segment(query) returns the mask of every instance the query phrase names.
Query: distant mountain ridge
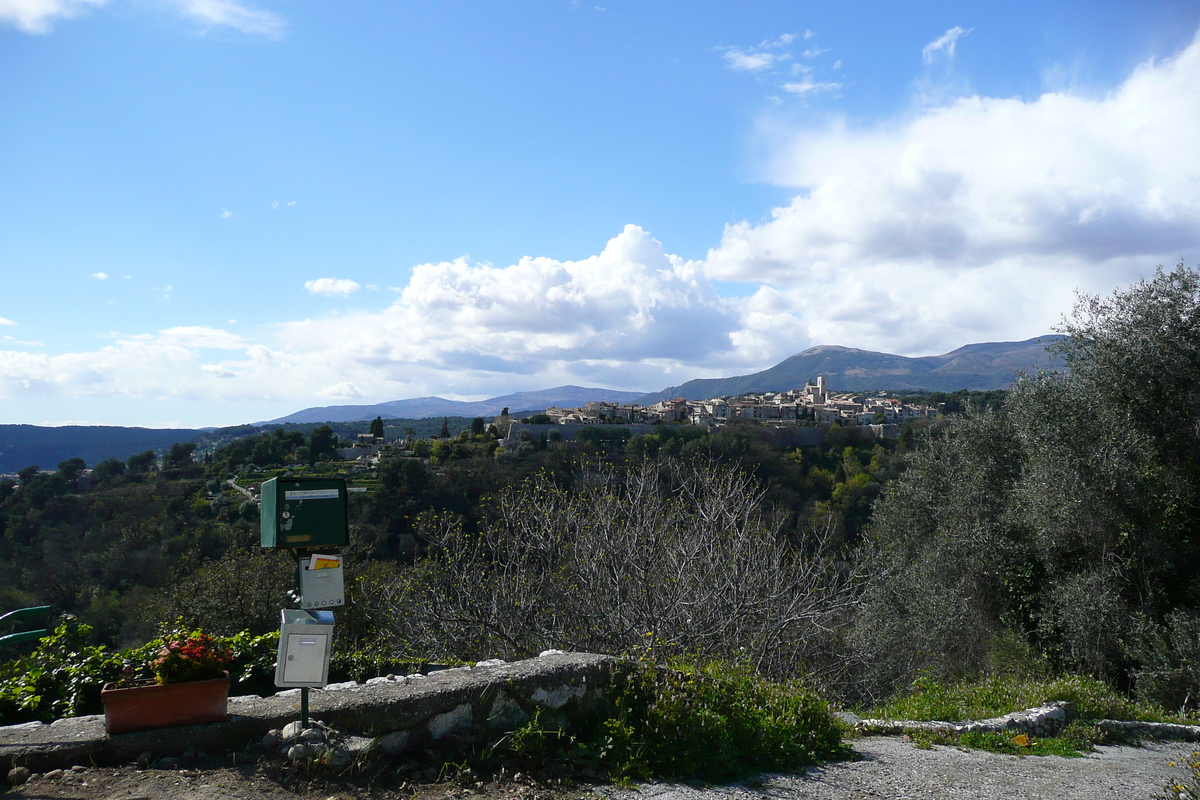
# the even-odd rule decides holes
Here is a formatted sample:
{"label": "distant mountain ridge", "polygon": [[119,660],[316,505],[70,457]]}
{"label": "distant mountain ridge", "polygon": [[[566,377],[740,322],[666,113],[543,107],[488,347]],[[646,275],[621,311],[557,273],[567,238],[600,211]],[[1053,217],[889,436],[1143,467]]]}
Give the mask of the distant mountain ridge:
{"label": "distant mountain ridge", "polygon": [[74,457],[82,457],[89,467],[111,456],[124,460],[130,456],[149,450],[162,450],[177,442],[188,442],[201,431],[193,429],[159,429],[107,426],[72,426],[50,427],[16,424],[0,424],[0,473],[12,473],[31,465],[37,465],[44,469],[54,469],[59,462]]}
{"label": "distant mountain ridge", "polygon": [[780,391],[801,387],[808,381],[824,375],[831,390],[850,392],[878,390],[954,391],[965,389],[982,391],[1007,388],[1021,370],[1064,369],[1063,361],[1045,350],[1048,345],[1065,337],[1058,335],[1046,335],[1018,342],[999,342],[971,344],[939,356],[910,357],[831,345],[813,347],[793,356],[766,370],[748,375],[725,378],[697,379],[641,397],[636,402],[645,405],[675,397],[696,400],[749,393]]}
{"label": "distant mountain ridge", "polygon": [[344,405],[308,408],[261,424],[329,422],[345,422],[371,420],[378,416],[384,419],[404,418],[415,419],[442,416],[496,416],[506,407],[512,412],[544,409],[551,406],[572,407],[582,406],[591,401],[627,403],[642,397],[641,393],[567,385],[549,389],[527,392],[520,392],[479,401],[456,401],[434,396],[405,399],[370,405]]}

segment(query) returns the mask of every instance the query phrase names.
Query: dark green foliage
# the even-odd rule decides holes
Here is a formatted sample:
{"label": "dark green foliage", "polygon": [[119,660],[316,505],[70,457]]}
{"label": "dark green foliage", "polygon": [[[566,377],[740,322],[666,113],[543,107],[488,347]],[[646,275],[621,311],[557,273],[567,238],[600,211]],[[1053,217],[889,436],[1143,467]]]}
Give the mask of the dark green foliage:
{"label": "dark green foliage", "polygon": [[308,446],[309,450],[308,456],[310,465],[332,456],[338,445],[338,439],[331,427],[325,425],[314,429],[311,433]]}
{"label": "dark green foliage", "polygon": [[661,669],[643,661],[616,694],[614,714],[604,724],[605,762],[612,767],[616,777],[644,777],[652,775],[695,778],[703,780],[726,780],[755,771],[791,771],[826,760],[846,757],[850,751],[841,743],[841,732],[827,705],[810,690],[796,683],[775,684],[758,677],[750,667],[714,662],[696,666],[677,665],[676,669]]}
{"label": "dark green foliage", "polygon": [[[91,632],[88,626],[67,617],[27,656],[0,665],[0,726],[38,719],[47,722],[66,716],[101,713],[100,691],[108,682],[153,678],[153,663],[163,646],[162,635],[139,647],[118,651],[88,643]],[[243,633],[230,637],[214,637],[216,645],[233,655],[226,667],[231,676],[231,695],[272,692],[278,637],[278,631],[261,636]]]}
{"label": "dark green foliage", "polygon": [[1056,343],[1072,372],[1035,374],[1015,382],[1002,410],[960,418],[936,432],[875,509],[873,536],[883,564],[871,583],[854,633],[865,665],[865,689],[883,695],[908,684],[919,671],[950,679],[998,668],[1001,643],[1041,655],[1055,668],[1080,671],[1136,689],[1140,696],[1171,704],[1193,703],[1200,694],[1200,676],[1184,665],[1200,651],[1191,619],[1200,611],[1200,439],[1200,273],[1180,265],[1107,298],[1084,297],[1062,330],[1071,336]]}
{"label": "dark green foliage", "polygon": [[181,443],[177,442],[172,444],[163,458],[163,470],[178,470],[183,469],[193,463],[193,455],[196,449],[197,444],[193,442]]}
{"label": "dark green foliage", "polygon": [[383,421],[381,417],[377,416],[370,424],[369,433],[373,436],[381,438],[385,436],[385,430]]}
{"label": "dark green foliage", "polygon": [[156,453],[150,449],[140,454],[130,456],[126,463],[129,472],[135,474],[145,474],[154,471],[157,467],[158,460]]}
{"label": "dark green foliage", "polygon": [[831,716],[828,706],[806,687],[795,683],[769,683],[748,667],[714,662],[696,666],[657,667],[649,659],[632,663],[613,689],[605,715],[569,729],[555,714],[541,711],[490,749],[488,756],[528,771],[544,771],[556,765],[585,766],[613,781],[657,777],[726,781],[761,771],[793,771],[825,761],[848,757],[852,751],[841,742],[842,731]]}

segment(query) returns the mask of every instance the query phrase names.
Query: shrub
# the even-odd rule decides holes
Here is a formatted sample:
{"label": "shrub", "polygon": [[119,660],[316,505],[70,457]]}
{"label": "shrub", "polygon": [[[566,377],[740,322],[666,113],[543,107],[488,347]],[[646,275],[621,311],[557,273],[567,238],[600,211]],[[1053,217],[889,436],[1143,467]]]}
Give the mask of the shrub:
{"label": "shrub", "polygon": [[788,770],[847,756],[850,751],[841,741],[841,728],[814,692],[798,683],[772,683],[755,674],[749,666],[715,662],[694,666],[677,663],[674,668],[657,667],[648,659],[641,659],[617,680],[608,714],[582,729],[568,732],[559,716],[540,712],[489,750],[487,754],[526,770],[547,772],[553,766],[590,768],[613,780],[656,776],[724,781],[755,771]]}

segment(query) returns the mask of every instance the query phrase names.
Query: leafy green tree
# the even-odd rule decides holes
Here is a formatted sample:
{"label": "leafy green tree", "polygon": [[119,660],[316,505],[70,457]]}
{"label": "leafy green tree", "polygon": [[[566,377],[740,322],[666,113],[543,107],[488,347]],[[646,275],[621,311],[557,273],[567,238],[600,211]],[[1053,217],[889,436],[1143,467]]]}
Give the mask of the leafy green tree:
{"label": "leafy green tree", "polygon": [[143,453],[131,456],[127,461],[127,469],[130,474],[139,475],[144,475],[154,471],[157,467],[158,459],[156,453],[152,450],[148,450]]}
{"label": "leafy green tree", "polygon": [[472,419],[471,426],[471,433],[475,436],[482,435],[484,432],[485,423],[483,417],[476,417]]}
{"label": "leafy green tree", "polygon": [[310,465],[315,463],[334,454],[337,444],[337,439],[331,427],[325,425],[314,429],[311,433],[309,444],[309,461]]}
{"label": "leafy green tree", "polygon": [[197,446],[195,442],[189,442],[185,443],[175,443],[171,445],[163,459],[163,470],[178,470],[186,467],[193,463],[193,455]]}
{"label": "leafy green tree", "polygon": [[58,472],[68,483],[73,489],[82,471],[86,470],[86,464],[82,458],[75,457],[61,462],[57,465]]}
{"label": "leafy green tree", "polygon": [[451,437],[450,429],[448,423],[448,418],[444,418],[444,419],[439,435],[441,439],[447,439]]}
{"label": "leafy green tree", "polygon": [[94,485],[107,483],[124,474],[127,465],[119,459],[112,457],[99,462],[93,469],[91,475]]}

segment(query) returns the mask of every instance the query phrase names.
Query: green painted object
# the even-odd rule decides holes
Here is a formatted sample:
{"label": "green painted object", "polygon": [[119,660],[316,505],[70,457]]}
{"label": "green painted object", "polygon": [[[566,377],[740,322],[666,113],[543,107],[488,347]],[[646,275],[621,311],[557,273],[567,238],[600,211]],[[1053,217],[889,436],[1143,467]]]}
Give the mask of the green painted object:
{"label": "green painted object", "polygon": [[51,606],[38,606],[19,609],[0,615],[0,626],[6,622],[44,615],[51,611]]}
{"label": "green painted object", "polygon": [[47,629],[26,631],[0,636],[0,645],[11,644],[26,641],[36,640],[47,634]]}
{"label": "green painted object", "polygon": [[272,478],[262,483],[260,499],[261,545],[265,547],[294,549],[301,548],[342,547],[348,545],[347,490],[345,480],[338,478]]}

